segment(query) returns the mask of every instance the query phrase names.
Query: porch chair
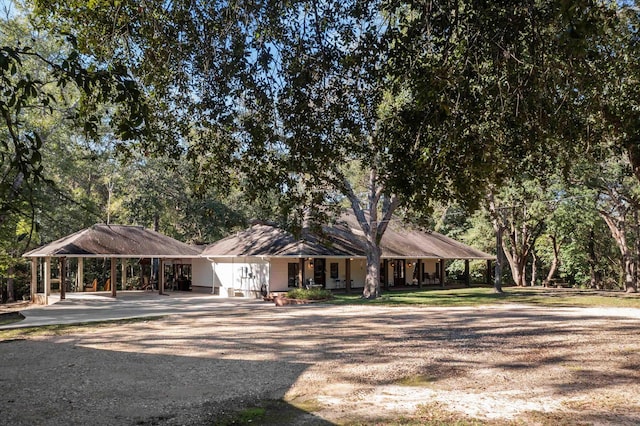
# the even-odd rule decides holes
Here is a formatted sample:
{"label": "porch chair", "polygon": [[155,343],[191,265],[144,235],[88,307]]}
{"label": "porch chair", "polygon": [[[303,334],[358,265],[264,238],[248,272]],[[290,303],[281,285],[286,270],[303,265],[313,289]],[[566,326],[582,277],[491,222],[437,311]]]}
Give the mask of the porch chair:
{"label": "porch chair", "polygon": [[83,291],[93,291],[93,292],[97,291],[97,289],[98,281],[96,277],[91,284],[84,284],[83,287]]}

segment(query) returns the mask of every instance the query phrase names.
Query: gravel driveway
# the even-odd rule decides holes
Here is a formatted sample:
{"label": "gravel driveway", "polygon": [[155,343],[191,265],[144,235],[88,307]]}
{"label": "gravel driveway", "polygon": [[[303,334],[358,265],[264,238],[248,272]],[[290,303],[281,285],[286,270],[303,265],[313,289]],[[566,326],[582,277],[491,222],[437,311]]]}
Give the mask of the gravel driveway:
{"label": "gravel driveway", "polygon": [[612,309],[548,308],[508,305],[468,308],[372,307],[352,306],[301,306],[277,308],[267,303],[220,307],[203,313],[187,313],[154,320],[76,328],[59,335],[39,335],[0,342],[1,382],[0,423],[10,425],[182,425],[217,424],[230,412],[278,400],[282,411],[271,410],[263,424],[303,424],[382,423],[403,417],[419,422],[435,415],[458,419],[478,419],[485,423],[592,424],[640,424],[640,337],[640,309]]}

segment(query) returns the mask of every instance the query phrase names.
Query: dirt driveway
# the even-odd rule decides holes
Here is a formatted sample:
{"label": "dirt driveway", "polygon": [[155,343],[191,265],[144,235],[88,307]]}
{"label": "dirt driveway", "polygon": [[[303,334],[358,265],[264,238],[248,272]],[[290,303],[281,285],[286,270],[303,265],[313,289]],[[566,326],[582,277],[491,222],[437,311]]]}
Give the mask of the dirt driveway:
{"label": "dirt driveway", "polygon": [[183,425],[215,424],[226,421],[230,412],[267,404],[266,415],[251,424],[382,424],[400,419],[420,424],[434,420],[445,421],[477,419],[486,424],[586,424],[636,425],[640,423],[640,309],[613,309],[549,308],[508,305],[473,308],[416,308],[412,307],[310,306],[277,308],[269,304],[224,308],[202,314],[178,315],[156,320],[78,328],[62,335],[34,336],[0,342],[0,423],[15,425]]}

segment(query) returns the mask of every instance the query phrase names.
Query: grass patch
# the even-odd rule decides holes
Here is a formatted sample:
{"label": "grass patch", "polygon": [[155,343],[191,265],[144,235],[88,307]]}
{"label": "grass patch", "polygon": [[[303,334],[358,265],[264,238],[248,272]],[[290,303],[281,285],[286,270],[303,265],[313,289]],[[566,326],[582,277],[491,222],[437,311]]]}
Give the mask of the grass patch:
{"label": "grass patch", "polygon": [[300,400],[289,401],[290,405],[294,407],[305,412],[316,412],[322,409],[323,405],[316,399],[312,399]]}
{"label": "grass patch", "polygon": [[18,312],[8,312],[10,313],[6,313],[0,314],[0,326],[2,325],[6,325],[15,323],[23,320],[24,316]]}
{"label": "grass patch", "polygon": [[210,424],[218,426],[245,425],[311,424],[318,425],[331,425],[332,423],[326,422],[319,418],[313,416],[312,411],[301,407],[292,405],[282,400],[262,400],[253,406],[246,408],[240,408],[231,412],[223,414],[217,414]]}
{"label": "grass patch", "polygon": [[154,316],[150,317],[144,317],[127,319],[79,323],[73,324],[50,325],[35,327],[28,327],[4,330],[0,330],[0,340],[5,340],[32,337],[41,336],[56,336],[91,330],[98,328],[103,328],[116,325],[130,324],[157,320],[165,318],[167,316]]}
{"label": "grass patch", "polygon": [[408,305],[435,307],[475,306],[491,304],[503,304],[508,303],[529,304],[547,306],[615,307],[625,307],[640,308],[640,295],[629,294],[622,292],[598,292],[591,290],[567,289],[551,289],[538,287],[528,288],[509,287],[504,289],[504,293],[495,293],[491,287],[474,287],[457,289],[433,290],[429,289],[385,292],[382,296],[374,300],[362,299],[360,294],[336,294],[330,303],[337,304],[377,305],[401,306]]}
{"label": "grass patch", "polygon": [[435,382],[434,378],[422,375],[411,375],[413,376],[408,376],[399,380],[397,383],[402,386],[421,387],[429,387]]}
{"label": "grass patch", "polygon": [[266,412],[266,408],[262,407],[251,407],[238,411],[240,412],[235,413],[227,418],[215,423],[216,425],[221,426],[256,424],[260,424],[260,421],[264,419]]}

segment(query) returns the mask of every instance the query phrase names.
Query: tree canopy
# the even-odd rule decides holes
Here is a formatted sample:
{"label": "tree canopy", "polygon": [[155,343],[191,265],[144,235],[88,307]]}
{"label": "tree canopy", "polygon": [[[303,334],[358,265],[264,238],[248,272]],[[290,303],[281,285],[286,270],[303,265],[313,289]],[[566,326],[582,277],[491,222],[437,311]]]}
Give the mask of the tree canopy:
{"label": "tree canopy", "polygon": [[[492,190],[510,203],[530,203],[535,197],[530,190],[509,193],[509,188],[548,188],[569,180],[577,158],[585,155],[599,165],[610,155],[625,159],[632,171],[640,170],[636,136],[638,14],[635,8],[604,1],[537,0],[519,3],[436,0],[409,2],[390,0],[307,1],[141,2],[130,0],[37,0],[21,30],[7,26],[0,64],[4,84],[9,88],[2,96],[4,144],[2,198],[16,207],[23,183],[43,180],[43,146],[56,147],[52,136],[45,140],[26,112],[38,109],[69,123],[66,133],[75,135],[84,147],[58,144],[68,158],[101,158],[79,167],[96,171],[96,181],[88,179],[75,187],[85,198],[60,191],[96,215],[155,223],[185,222],[171,231],[196,240],[242,222],[242,216],[220,204],[221,200],[246,207],[241,198],[251,200],[249,212],[279,218],[296,229],[307,219],[327,220],[335,206],[350,206],[367,238],[368,271],[364,297],[375,297],[379,291],[379,243],[393,214],[427,218],[434,206],[455,202],[467,212],[487,203]],[[515,281],[524,283],[524,269],[540,239],[534,238],[527,243]],[[206,230],[196,217],[213,212],[224,217],[221,228]],[[553,235],[551,212],[541,212],[539,235]],[[175,197],[195,208],[172,211],[162,197]],[[118,195],[118,188],[130,182],[148,190]],[[100,197],[89,195],[99,182]],[[153,153],[167,154],[165,159],[150,158]],[[36,34],[50,45],[38,44]]]}

